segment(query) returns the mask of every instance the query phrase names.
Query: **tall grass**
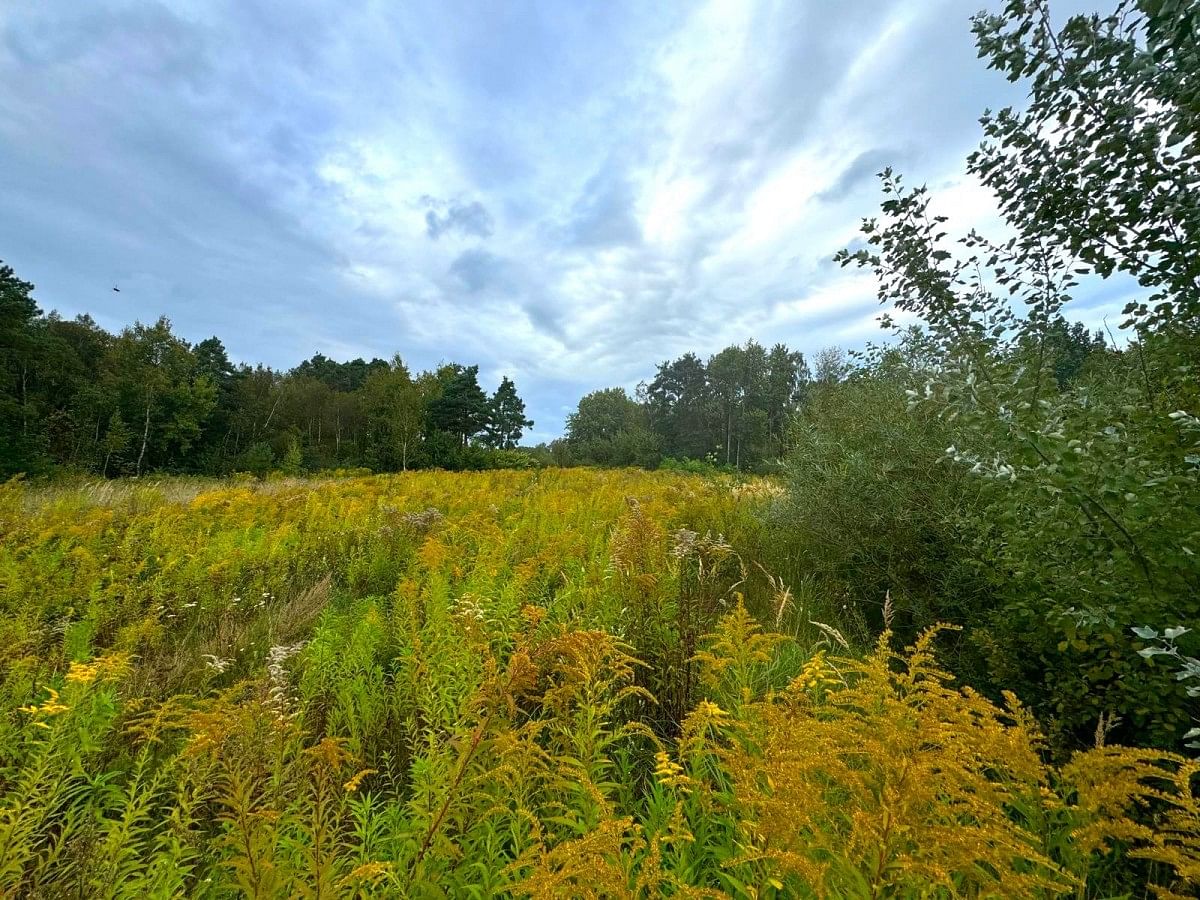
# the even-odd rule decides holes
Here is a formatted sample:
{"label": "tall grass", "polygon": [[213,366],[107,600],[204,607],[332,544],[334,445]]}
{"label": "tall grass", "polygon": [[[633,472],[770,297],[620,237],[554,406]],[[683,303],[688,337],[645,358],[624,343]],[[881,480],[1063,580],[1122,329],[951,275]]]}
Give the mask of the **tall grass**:
{"label": "tall grass", "polygon": [[1144,859],[1158,890],[1184,895],[1199,878],[1192,762],[1101,747],[1059,771],[1041,761],[1037,728],[1019,708],[1001,709],[954,685],[933,659],[933,635],[897,654],[885,640],[864,657],[840,647],[811,583],[786,584],[774,572],[761,521],[777,490],[665,473],[578,470],[399,476],[242,484],[196,481],[31,487],[12,482],[0,491],[0,896],[170,897],[721,896],[877,896],[1084,895],[1118,856]]}

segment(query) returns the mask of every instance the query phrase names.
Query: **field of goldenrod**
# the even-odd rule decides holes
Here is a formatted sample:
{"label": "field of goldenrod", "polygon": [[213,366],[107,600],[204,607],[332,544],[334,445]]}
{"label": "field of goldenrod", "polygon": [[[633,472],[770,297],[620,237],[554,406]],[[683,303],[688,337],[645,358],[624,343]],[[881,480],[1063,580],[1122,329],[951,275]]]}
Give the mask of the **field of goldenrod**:
{"label": "field of goldenrod", "polygon": [[187,480],[0,489],[0,896],[74,897],[899,896],[1077,896],[1118,856],[1136,860],[1162,896],[1186,896],[1200,881],[1200,813],[1190,787],[1197,763],[1164,754],[1098,747],[1058,770],[1044,763],[1035,726],[1014,702],[1004,708],[953,684],[932,658],[933,633],[899,654],[882,637],[874,652],[853,653],[773,576],[764,512],[775,500],[774,488],[634,471],[543,470],[234,484]]}

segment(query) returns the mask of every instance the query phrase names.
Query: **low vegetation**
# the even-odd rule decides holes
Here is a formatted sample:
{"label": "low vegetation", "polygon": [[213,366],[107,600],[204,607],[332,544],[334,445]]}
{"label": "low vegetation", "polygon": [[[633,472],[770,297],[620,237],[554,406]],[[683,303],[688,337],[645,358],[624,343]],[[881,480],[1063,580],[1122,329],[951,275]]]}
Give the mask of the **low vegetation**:
{"label": "low vegetation", "polygon": [[[936,629],[901,651],[886,630],[866,655],[851,654],[823,608],[806,606],[765,573],[762,514],[780,498],[772,484],[628,471],[565,470],[221,484],[191,481],[96,483],[46,489],[10,484],[0,496],[4,714],[0,787],[0,887],[7,895],[168,896],[778,896],[1075,895],[1091,883],[1150,876],[1161,896],[1185,896],[1200,876],[1200,810],[1188,787],[1197,763],[1168,753],[1098,746],[1058,768],[1045,763],[1038,727],[1013,697],[1000,706],[953,682],[935,661]],[[1116,850],[1138,864],[1112,869]]]}

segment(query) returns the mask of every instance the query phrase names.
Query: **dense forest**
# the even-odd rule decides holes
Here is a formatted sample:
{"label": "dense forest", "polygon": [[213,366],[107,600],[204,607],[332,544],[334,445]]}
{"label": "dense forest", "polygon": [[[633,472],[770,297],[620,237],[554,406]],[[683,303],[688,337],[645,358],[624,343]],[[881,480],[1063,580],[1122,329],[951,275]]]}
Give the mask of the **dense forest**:
{"label": "dense forest", "polygon": [[[752,471],[783,457],[789,424],[812,379],[803,355],[777,343],[769,352],[755,342],[729,347],[705,362],[692,353],[662,365],[636,401],[620,387],[585,396],[569,419],[566,439],[516,452],[522,436],[533,424],[511,378],[504,377],[490,397],[478,384],[478,367],[449,364],[414,376],[399,357],[334,361],[319,353],[283,373],[261,365],[233,364],[218,336],[192,344],[173,333],[166,318],[110,334],[86,314],[69,321],[38,309],[31,285],[0,264],[0,306],[5,338],[0,345],[0,475],[79,471],[114,477],[152,472],[221,475],[235,472],[296,474],[340,468],[363,468],[384,472],[430,467],[465,469],[574,464],[657,466],[665,457]],[[818,366],[817,382],[836,380],[840,372]],[[837,367],[837,353],[823,354]]]}
{"label": "dense forest", "polygon": [[[690,468],[756,472],[777,471],[787,454],[795,416],[827,388],[854,375],[857,369],[838,347],[821,350],[812,369],[802,354],[778,343],[767,350],[754,340],[727,348],[705,360],[693,353],[659,364],[652,380],[640,383],[634,397],[621,387],[598,390],[583,397],[567,420],[565,438],[515,452],[531,422],[513,381],[505,376],[490,397],[478,383],[478,367],[449,364],[414,376],[400,357],[338,362],[319,353],[283,373],[262,365],[233,364],[218,336],[192,344],[173,333],[165,317],[150,325],[137,323],[114,336],[85,314],[69,320],[37,308],[32,286],[0,263],[0,308],[6,340],[0,344],[0,475],[84,471],[110,478],[151,472],[220,475],[236,472],[297,474],[347,467],[387,472],[429,467],[468,469],[545,465],[658,466],[665,462]],[[1048,327],[1045,351],[1062,385],[1076,377],[1091,354],[1105,349],[1105,339],[1059,317]]]}
{"label": "dense forest", "polygon": [[32,295],[33,287],[0,263],[0,474],[83,471],[112,477],[150,472],[224,474],[240,471],[261,475],[273,469],[291,474],[334,468],[363,467],[386,472],[419,467],[477,468],[527,464],[527,458],[510,454],[531,424],[513,382],[505,376],[490,397],[479,385],[478,366],[448,364],[414,376],[399,358],[335,362],[318,353],[286,373],[232,362],[217,336],[193,345],[174,334],[165,317],[150,325],[137,323],[114,336],[85,315],[68,321],[54,314],[42,315]]}
{"label": "dense forest", "polygon": [[[636,465],[650,468],[665,464],[701,471],[716,469],[764,473],[781,472],[795,443],[797,423],[824,397],[837,392],[839,384],[869,375],[874,369],[861,352],[850,356],[837,347],[826,347],[815,356],[812,368],[802,354],[778,343],[768,351],[753,339],[742,346],[730,346],[704,361],[693,352],[659,365],[652,381],[640,383],[635,397],[619,386],[588,393],[567,420],[565,438],[544,449],[557,464]],[[1090,333],[1080,322],[1070,324],[1060,315],[1047,326],[1043,352],[1061,385],[1078,378],[1091,356],[1107,349],[1103,333]]]}

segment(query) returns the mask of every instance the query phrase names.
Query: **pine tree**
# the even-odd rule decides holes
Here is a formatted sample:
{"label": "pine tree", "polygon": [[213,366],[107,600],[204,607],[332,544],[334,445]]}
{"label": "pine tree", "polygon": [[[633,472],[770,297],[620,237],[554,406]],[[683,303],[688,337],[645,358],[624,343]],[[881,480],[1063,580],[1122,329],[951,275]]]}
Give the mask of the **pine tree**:
{"label": "pine tree", "polygon": [[489,418],[486,428],[486,440],[489,446],[500,449],[512,449],[516,447],[524,431],[534,425],[533,421],[526,418],[524,401],[517,394],[514,382],[506,376],[489,402]]}
{"label": "pine tree", "polygon": [[466,446],[470,440],[481,432],[489,421],[489,404],[487,396],[478,383],[478,365],[469,367],[455,366],[454,373],[447,382],[440,396],[430,403],[429,421],[432,428],[455,436],[461,446]]}

